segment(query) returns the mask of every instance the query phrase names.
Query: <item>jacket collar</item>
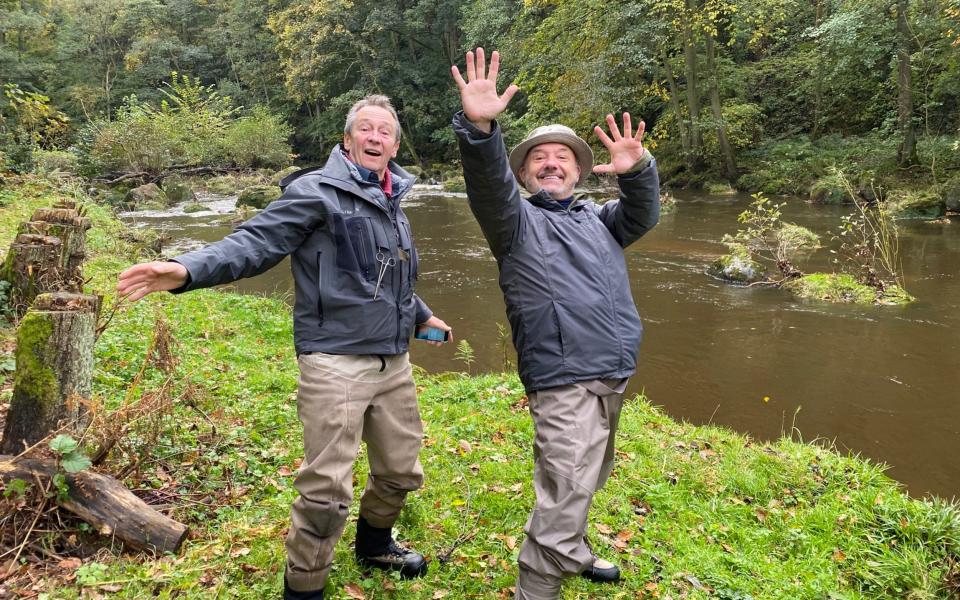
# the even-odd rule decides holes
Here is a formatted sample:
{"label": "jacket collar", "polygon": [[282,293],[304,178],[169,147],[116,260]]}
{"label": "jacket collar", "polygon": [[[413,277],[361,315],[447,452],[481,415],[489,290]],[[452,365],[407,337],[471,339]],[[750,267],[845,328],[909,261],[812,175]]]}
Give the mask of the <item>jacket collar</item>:
{"label": "jacket collar", "polygon": [[561,212],[566,210],[571,211],[579,209],[585,204],[588,196],[584,193],[575,191],[573,199],[566,209],[565,209],[544,190],[541,190],[535,194],[529,196],[527,200],[537,207],[553,211]]}
{"label": "jacket collar", "polygon": [[[370,193],[375,190],[379,190],[379,186],[365,179],[361,174],[356,164],[346,159],[341,149],[341,145],[337,144],[332,150],[328,159],[321,172],[324,179],[329,184],[356,195],[369,200],[380,196]],[[398,201],[412,186],[416,178],[393,161],[389,161],[388,168],[394,181],[396,192],[393,197]]]}

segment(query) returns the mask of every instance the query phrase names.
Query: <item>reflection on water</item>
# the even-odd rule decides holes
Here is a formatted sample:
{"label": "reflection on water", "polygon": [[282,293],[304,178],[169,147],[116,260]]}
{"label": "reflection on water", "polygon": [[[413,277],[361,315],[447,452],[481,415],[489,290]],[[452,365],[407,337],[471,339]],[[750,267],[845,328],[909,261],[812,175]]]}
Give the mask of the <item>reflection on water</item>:
{"label": "reflection on water", "polygon": [[[849,450],[891,465],[890,475],[907,484],[913,494],[960,495],[956,482],[960,480],[960,412],[954,410],[960,379],[960,224],[901,223],[901,249],[907,289],[921,300],[910,307],[858,307],[797,301],[779,290],[727,286],[704,275],[705,266],[725,249],[716,241],[736,228],[736,218],[750,198],[679,197],[676,211],[626,252],[634,295],[646,328],[640,366],[628,391],[644,393],[673,417],[699,424],[711,421],[766,440],[795,429],[807,441],[817,438],[835,442],[840,451]],[[442,195],[437,189],[418,189],[405,200],[405,209],[413,225],[422,262],[418,292],[438,315],[454,328],[455,338],[468,340],[476,353],[473,371],[502,370],[505,354],[496,324],[507,325],[494,262],[462,195]],[[212,241],[227,235],[231,227],[206,225],[213,215],[128,215],[139,225],[162,226],[176,240]],[[784,219],[811,228],[827,241],[849,208],[811,206],[795,200],[784,207]],[[462,370],[466,367],[455,359],[455,343],[439,349],[413,342],[412,361],[431,371]],[[289,267],[286,262],[266,274],[235,284],[241,292],[284,293],[290,289]],[[822,249],[800,265],[805,271],[830,270],[830,254]],[[211,203],[212,212],[229,212],[229,204]]]}

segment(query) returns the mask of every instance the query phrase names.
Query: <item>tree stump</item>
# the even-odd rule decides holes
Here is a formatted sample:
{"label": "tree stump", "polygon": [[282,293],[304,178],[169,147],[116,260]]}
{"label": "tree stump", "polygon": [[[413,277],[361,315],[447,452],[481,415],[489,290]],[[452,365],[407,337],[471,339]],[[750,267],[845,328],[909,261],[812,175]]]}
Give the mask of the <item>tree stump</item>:
{"label": "tree stump", "polygon": [[78,433],[87,423],[88,410],[87,403],[91,394],[93,354],[99,299],[95,296],[59,292],[39,295],[18,326],[13,398],[8,413],[0,453],[16,455],[67,423]]}
{"label": "tree stump", "polygon": [[[154,510],[113,478],[96,472],[87,470],[79,473],[65,475],[69,490],[68,498],[59,502],[62,507],[78,516],[95,527],[99,533],[117,538],[130,548],[160,553],[177,552],[189,532],[186,526]],[[0,455],[0,481],[7,483],[15,479],[31,482],[38,478],[42,485],[59,471],[52,460],[20,459]]]}
{"label": "tree stump", "polygon": [[20,233],[11,245],[4,264],[0,272],[0,278],[11,283],[10,306],[19,317],[24,313],[38,294],[57,289],[62,285],[63,273],[61,266],[61,255],[62,241],[57,237],[38,234]]}
{"label": "tree stump", "polygon": [[61,202],[48,209],[39,209],[34,212],[31,221],[20,224],[19,233],[36,233],[60,238],[62,242],[60,264],[64,272],[63,282],[71,287],[64,291],[79,291],[82,280],[80,267],[85,257],[85,244],[86,232],[91,226],[90,219],[81,215],[74,202]]}
{"label": "tree stump", "polygon": [[82,215],[73,202],[60,202],[50,209],[36,209],[30,221],[21,223],[16,237],[0,270],[0,278],[11,283],[12,287],[10,303],[17,316],[22,316],[36,296],[41,293],[59,291],[81,292],[83,279],[80,267],[85,257],[85,235],[91,225],[90,220]]}

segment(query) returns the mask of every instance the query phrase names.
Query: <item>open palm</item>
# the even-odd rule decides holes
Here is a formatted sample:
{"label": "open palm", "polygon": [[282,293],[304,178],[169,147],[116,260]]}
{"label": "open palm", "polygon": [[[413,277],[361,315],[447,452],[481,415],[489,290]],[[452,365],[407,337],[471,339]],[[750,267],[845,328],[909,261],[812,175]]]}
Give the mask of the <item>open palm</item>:
{"label": "open palm", "polygon": [[599,125],[593,129],[610,154],[610,162],[606,164],[595,165],[593,172],[599,174],[622,174],[630,170],[643,157],[645,150],[642,144],[645,131],[645,124],[642,120],[637,127],[636,134],[633,134],[630,114],[624,111],[623,116],[623,131],[622,135],[612,114],[607,115],[606,120],[610,133],[609,137]]}
{"label": "open palm", "polygon": [[465,81],[456,65],[452,66],[451,73],[460,91],[462,105],[465,116],[473,123],[483,129],[488,130],[489,123],[495,119],[505,108],[518,89],[516,85],[510,84],[502,95],[498,95],[496,86],[499,69],[499,54],[496,50],[492,53],[488,72],[487,73],[484,48],[477,48],[476,52],[466,52],[466,68],[467,80]]}

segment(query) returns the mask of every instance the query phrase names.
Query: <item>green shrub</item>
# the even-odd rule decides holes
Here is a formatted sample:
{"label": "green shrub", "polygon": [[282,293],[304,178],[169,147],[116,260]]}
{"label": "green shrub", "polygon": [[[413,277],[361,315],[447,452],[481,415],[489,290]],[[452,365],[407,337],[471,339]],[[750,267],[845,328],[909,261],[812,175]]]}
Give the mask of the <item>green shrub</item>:
{"label": "green shrub", "polygon": [[[753,146],[761,140],[763,135],[763,115],[759,106],[751,103],[733,103],[722,106],[722,113],[728,141],[735,153]],[[714,157],[719,168],[720,150],[713,118],[707,108],[701,116],[705,156]]]}
{"label": "green shrub", "polygon": [[280,167],[290,162],[292,149],[286,141],[294,131],[281,117],[272,113],[265,107],[255,106],[249,115],[240,118],[229,124],[223,136],[220,149],[220,159],[222,163],[243,167]]}
{"label": "green shrub", "polygon": [[34,171],[40,174],[47,174],[57,171],[72,174],[76,174],[78,169],[78,159],[76,155],[70,152],[54,150],[36,150],[33,155]]}
{"label": "green shrub", "polygon": [[824,176],[814,181],[810,189],[809,197],[811,201],[818,203],[832,205],[853,201],[848,196],[844,181],[837,171]]}

